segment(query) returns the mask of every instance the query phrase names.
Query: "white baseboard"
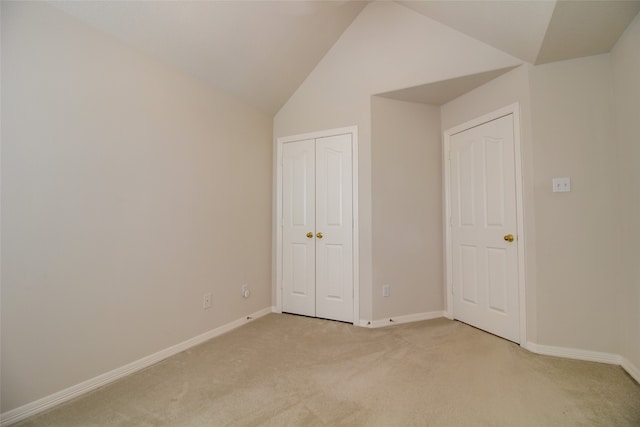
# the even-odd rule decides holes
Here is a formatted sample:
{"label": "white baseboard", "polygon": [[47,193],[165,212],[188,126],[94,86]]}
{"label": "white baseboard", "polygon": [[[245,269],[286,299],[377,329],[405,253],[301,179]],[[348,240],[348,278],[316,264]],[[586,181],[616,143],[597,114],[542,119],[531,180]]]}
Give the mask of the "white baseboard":
{"label": "white baseboard", "polygon": [[370,321],[362,320],[359,321],[359,326],[371,328],[377,328],[399,324],[409,323],[413,322],[433,319],[437,318],[444,317],[444,311],[436,311],[434,312],[426,312],[382,319]]}
{"label": "white baseboard", "polygon": [[590,351],[570,348],[542,345],[531,342],[527,342],[526,349],[534,353],[551,356],[588,361],[619,365],[637,382],[640,383],[640,369],[623,356],[609,353]]}
{"label": "white baseboard", "polygon": [[561,347],[542,345],[531,342],[527,342],[527,349],[532,352],[539,354],[580,360],[612,364],[621,365],[622,359],[619,355],[608,353]]}
{"label": "white baseboard", "polygon": [[636,382],[640,383],[640,368],[634,365],[627,359],[623,357],[621,358],[621,367],[633,378],[634,378]]}
{"label": "white baseboard", "polygon": [[150,366],[158,362],[241,326],[253,320],[273,312],[274,307],[269,307],[243,317],[163,350],[106,373],[22,406],[0,414],[0,426],[4,427],[22,420],[87,393],[97,388],[113,382],[123,377]]}
{"label": "white baseboard", "polygon": [[[20,421],[75,398],[154,364],[158,362],[239,327],[253,320],[271,313],[278,313],[277,307],[273,306],[260,310],[151,355],[48,396],[4,413],[0,414],[0,426],[3,427]],[[619,365],[640,384],[640,369],[625,358],[614,354],[561,347],[542,345],[527,341],[526,349],[537,354]],[[445,311],[434,311],[370,321],[360,319],[358,326],[374,328],[445,317]]]}

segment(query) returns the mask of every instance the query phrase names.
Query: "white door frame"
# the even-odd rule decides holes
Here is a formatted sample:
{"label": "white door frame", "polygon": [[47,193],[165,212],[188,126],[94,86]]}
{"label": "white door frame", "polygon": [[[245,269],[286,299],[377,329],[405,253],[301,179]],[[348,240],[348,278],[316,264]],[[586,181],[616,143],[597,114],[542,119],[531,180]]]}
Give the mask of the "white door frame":
{"label": "white door frame", "polygon": [[353,211],[353,302],[353,324],[357,325],[359,321],[359,255],[358,196],[358,131],[357,126],[347,127],[277,138],[276,145],[276,195],[275,200],[276,206],[275,229],[276,250],[275,257],[275,287],[276,303],[273,312],[282,313],[282,253],[283,237],[282,188],[283,162],[282,153],[284,144],[297,141],[348,134],[352,135],[352,169],[353,179],[352,183]]}
{"label": "white door frame", "polygon": [[449,157],[451,136],[469,129],[508,115],[513,114],[516,193],[516,205],[518,264],[518,281],[520,345],[526,348],[526,309],[525,276],[525,243],[523,205],[523,192],[520,125],[520,108],[519,103],[515,103],[459,125],[444,131],[443,144],[443,177],[445,264],[445,285],[446,307],[445,316],[450,319],[454,319],[453,301],[452,294],[453,290],[452,277],[451,211],[450,192],[450,161]]}

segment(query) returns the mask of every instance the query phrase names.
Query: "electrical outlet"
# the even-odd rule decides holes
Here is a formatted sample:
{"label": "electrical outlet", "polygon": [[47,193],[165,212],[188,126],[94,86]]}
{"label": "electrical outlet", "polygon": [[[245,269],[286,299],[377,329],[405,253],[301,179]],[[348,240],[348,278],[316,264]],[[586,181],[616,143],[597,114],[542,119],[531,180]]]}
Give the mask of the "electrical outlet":
{"label": "electrical outlet", "polygon": [[212,294],[210,293],[205,293],[203,297],[203,309],[207,309],[211,308],[212,304]]}
{"label": "electrical outlet", "polygon": [[553,184],[553,192],[570,192],[571,188],[570,177],[564,177],[560,178],[553,178],[552,182]]}
{"label": "electrical outlet", "polygon": [[382,293],[383,297],[389,297],[390,295],[390,285],[388,284],[384,284],[382,288]]}
{"label": "electrical outlet", "polygon": [[248,288],[248,284],[243,284],[241,294],[243,298],[247,298],[250,296],[250,292]]}

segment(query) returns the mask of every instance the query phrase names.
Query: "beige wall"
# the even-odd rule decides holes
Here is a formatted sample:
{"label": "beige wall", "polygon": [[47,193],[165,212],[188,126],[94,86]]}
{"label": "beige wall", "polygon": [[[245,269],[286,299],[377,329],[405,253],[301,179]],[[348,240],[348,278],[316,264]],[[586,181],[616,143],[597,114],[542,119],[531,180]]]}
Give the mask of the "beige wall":
{"label": "beige wall", "polygon": [[[89,28],[45,4],[2,2],[2,409],[2,413],[151,354],[271,305],[270,261],[271,157],[272,118],[244,105]],[[213,309],[202,310],[203,293],[213,292]],[[250,284],[251,298],[243,301],[239,291],[242,283]]]}
{"label": "beige wall", "polygon": [[[632,245],[623,250],[620,243],[627,240],[624,235],[638,233],[637,207],[625,194],[637,190],[637,144],[629,143],[637,133],[637,54],[633,47],[637,37],[637,31],[629,33],[619,49],[618,75],[612,74],[611,55],[603,55],[537,66],[521,67],[447,104],[442,107],[442,129],[446,129],[515,101],[520,102],[521,112],[527,263],[526,268],[527,340],[537,344],[624,355],[637,367],[639,319],[638,271],[634,261],[637,257]],[[551,193],[551,179],[560,176],[571,176],[572,192],[565,194]],[[614,99],[612,81],[619,88]],[[615,123],[622,134],[622,139],[615,133]],[[618,153],[620,143],[627,152]]]}
{"label": "beige wall", "polygon": [[[442,150],[439,107],[387,99],[379,97],[372,97],[371,113],[372,127],[371,143],[372,149],[372,184],[375,191],[372,203],[373,231],[373,311],[375,320],[410,314],[444,311],[443,289],[442,194]],[[390,284],[390,297],[382,297],[382,284]]]}
{"label": "beige wall", "polygon": [[[591,57],[560,62],[534,67],[531,72],[531,90],[534,145],[536,233],[537,237],[538,309],[538,328],[540,344],[614,353],[619,354],[618,316],[621,300],[619,250],[620,226],[618,182],[616,171],[616,139],[613,126],[612,79],[610,55],[600,55]],[[571,193],[551,193],[552,177],[571,176]]]}
{"label": "beige wall", "polygon": [[536,302],[537,279],[536,272],[536,242],[534,202],[533,174],[531,124],[531,112],[529,86],[530,65],[523,65],[458,98],[451,101],[441,107],[441,125],[443,131],[517,102],[520,107],[521,150],[523,185],[523,197],[525,229],[525,276],[527,340],[535,342],[537,335]]}
{"label": "beige wall", "polygon": [[618,145],[617,162],[619,209],[620,214],[621,232],[618,241],[614,243],[620,250],[622,269],[622,288],[620,294],[622,304],[620,329],[622,333],[622,355],[634,365],[636,369],[640,369],[640,261],[640,250],[637,243],[640,239],[640,81],[640,26],[639,14],[618,42],[612,52],[614,90],[616,119],[614,123]]}
{"label": "beige wall", "polygon": [[274,137],[281,137],[320,130],[355,125],[359,128],[359,211],[360,261],[360,320],[377,320],[373,304],[373,254],[372,231],[376,226],[372,221],[372,201],[376,196],[377,189],[373,187],[372,178],[376,173],[372,168],[371,123],[371,95],[460,76],[520,64],[519,60],[393,2],[371,2],[361,13],[278,113],[274,121]]}
{"label": "beige wall", "polygon": [[[522,66],[465,95],[442,106],[442,126],[444,130],[511,103],[519,102],[521,111],[526,261],[527,341],[544,345],[617,354],[621,352],[619,328],[622,290],[619,273],[621,267],[617,242],[620,236],[619,199],[616,171],[616,140],[613,127],[612,80],[610,55],[603,55],[538,66]],[[551,193],[551,179],[560,176],[571,176],[572,192],[565,194]]]}

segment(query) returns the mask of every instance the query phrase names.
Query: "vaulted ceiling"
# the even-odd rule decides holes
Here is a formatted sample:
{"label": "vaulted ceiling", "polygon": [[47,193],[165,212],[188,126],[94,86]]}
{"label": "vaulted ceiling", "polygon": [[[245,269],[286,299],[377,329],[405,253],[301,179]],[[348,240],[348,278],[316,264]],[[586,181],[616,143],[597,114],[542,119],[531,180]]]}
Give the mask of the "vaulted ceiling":
{"label": "vaulted ceiling", "polygon": [[[316,1],[310,0],[282,1],[86,1],[53,0],[49,3],[97,28],[122,40],[136,48],[178,68],[267,112],[274,113],[282,106],[366,5],[367,1]],[[547,0],[491,1],[487,0],[453,1],[411,0],[398,3],[533,65],[608,52],[640,10],[640,0]]]}
{"label": "vaulted ceiling", "polygon": [[640,9],[640,1],[596,1],[590,0],[548,1],[544,0],[530,1],[399,1],[404,5],[424,15],[436,20],[525,61],[534,64],[539,64],[604,53],[610,50]]}

